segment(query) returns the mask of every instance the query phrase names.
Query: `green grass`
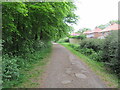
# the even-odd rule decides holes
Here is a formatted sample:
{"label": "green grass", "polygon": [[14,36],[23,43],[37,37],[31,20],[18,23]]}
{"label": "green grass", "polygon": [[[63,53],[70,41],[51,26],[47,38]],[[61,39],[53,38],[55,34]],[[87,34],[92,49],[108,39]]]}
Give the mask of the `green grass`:
{"label": "green grass", "polygon": [[20,76],[21,77],[17,80],[8,81],[4,83],[4,88],[37,88],[35,87],[40,86],[40,81],[36,81],[41,79],[40,78],[43,73],[45,68],[44,68],[48,61],[47,57],[48,58],[49,57],[51,50],[51,48],[46,48],[48,49],[45,49],[41,51],[37,51],[32,55],[28,58],[31,58],[36,60],[30,63],[29,61],[26,65],[26,67],[24,67],[19,70]]}
{"label": "green grass", "polygon": [[102,62],[98,62],[90,59],[86,56],[82,54],[81,53],[76,51],[68,45],[70,44],[68,43],[59,43],[62,45],[72,52],[74,54],[79,57],[81,61],[83,61],[86,65],[87,63],[88,67],[90,67],[92,71],[93,71],[105,82],[108,87],[114,88],[118,88],[118,80],[117,76],[112,73],[108,72],[105,67],[103,63]]}

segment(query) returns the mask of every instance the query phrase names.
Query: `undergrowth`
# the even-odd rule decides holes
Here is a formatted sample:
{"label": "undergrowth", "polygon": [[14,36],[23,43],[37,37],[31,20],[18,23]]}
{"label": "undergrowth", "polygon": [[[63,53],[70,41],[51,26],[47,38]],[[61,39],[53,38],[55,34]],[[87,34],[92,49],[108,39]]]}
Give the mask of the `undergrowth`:
{"label": "undergrowth", "polygon": [[[51,44],[47,44],[49,45],[46,45],[46,48],[45,45],[41,45],[43,46],[45,46],[41,48],[37,48],[36,51],[34,48],[34,53],[32,52],[28,52],[23,55],[18,55],[20,56],[14,55],[16,56],[11,56],[7,54],[4,54],[2,57],[2,69],[3,75],[1,76],[3,76],[2,80],[3,78],[3,88],[11,88],[16,86],[20,86],[18,85],[24,82],[29,78],[27,74],[30,74],[26,72],[30,71],[34,66],[35,68],[34,64],[41,62],[43,62],[45,57],[47,57],[47,54],[50,53],[51,49]],[[45,65],[41,63],[40,65],[43,66],[41,65]]]}

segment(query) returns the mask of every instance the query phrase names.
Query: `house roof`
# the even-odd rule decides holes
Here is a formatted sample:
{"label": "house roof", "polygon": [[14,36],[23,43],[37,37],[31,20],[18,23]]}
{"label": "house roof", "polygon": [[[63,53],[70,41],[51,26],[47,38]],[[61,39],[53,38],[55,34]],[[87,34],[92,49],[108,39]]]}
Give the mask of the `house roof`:
{"label": "house roof", "polygon": [[102,30],[101,32],[105,32],[115,30],[120,30],[120,24],[115,24],[117,23],[114,24],[109,26]]}
{"label": "house roof", "polygon": [[86,31],[82,34],[89,34],[93,32],[90,30]]}
{"label": "house roof", "polygon": [[99,32],[103,30],[97,27],[92,31],[95,32]]}
{"label": "house roof", "polygon": [[101,29],[96,27],[94,30],[89,30],[84,32],[84,34],[89,34],[102,31]]}
{"label": "house roof", "polygon": [[106,32],[114,30],[120,30],[120,24],[115,24],[117,23],[113,24],[109,26],[104,29],[103,30],[99,28],[95,28],[95,29],[91,31],[89,30],[83,33],[85,34],[89,34],[97,32]]}

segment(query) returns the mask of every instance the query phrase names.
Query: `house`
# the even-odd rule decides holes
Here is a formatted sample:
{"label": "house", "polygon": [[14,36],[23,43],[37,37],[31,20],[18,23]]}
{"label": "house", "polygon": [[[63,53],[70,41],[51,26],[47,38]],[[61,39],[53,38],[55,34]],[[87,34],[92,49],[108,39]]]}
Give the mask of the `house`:
{"label": "house", "polygon": [[[69,42],[72,44],[79,44],[80,40],[81,39],[73,38],[69,38]],[[75,36],[79,36],[81,34],[79,33],[71,33],[70,35],[74,37]]]}
{"label": "house", "polygon": [[98,37],[102,39],[109,35],[111,31],[113,31],[120,30],[120,24],[117,24],[115,23],[107,27],[101,31],[100,30],[101,35],[102,36]]}
{"label": "house", "polygon": [[79,36],[81,34],[79,33],[72,33],[69,35],[74,36]]}
{"label": "house", "polygon": [[89,31],[91,30],[89,30],[83,33],[85,34],[87,38],[96,38],[103,39],[108,35],[109,35],[111,31],[120,30],[120,25],[115,23],[109,26],[104,29],[103,30],[97,27],[93,30]]}
{"label": "house", "polygon": [[91,30],[89,30],[83,33],[85,34],[87,38],[97,38],[102,35],[101,34],[100,32],[102,31],[100,28],[96,27],[95,29],[90,31]]}
{"label": "house", "polygon": [[94,36],[93,32],[89,30],[87,31],[86,31],[82,34],[85,34],[87,38],[93,38]]}

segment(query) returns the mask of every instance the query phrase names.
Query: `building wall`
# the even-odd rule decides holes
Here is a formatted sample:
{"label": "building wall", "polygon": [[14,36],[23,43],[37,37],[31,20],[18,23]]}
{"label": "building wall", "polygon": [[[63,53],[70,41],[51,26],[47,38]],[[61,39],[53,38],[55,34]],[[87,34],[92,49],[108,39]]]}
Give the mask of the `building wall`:
{"label": "building wall", "polygon": [[70,38],[69,41],[71,44],[79,44],[81,40],[80,39],[76,39]]}
{"label": "building wall", "polygon": [[94,34],[94,38],[98,38],[102,36],[102,33],[98,32],[97,32],[95,33]]}
{"label": "building wall", "polygon": [[87,34],[86,37],[89,38],[93,38],[94,36],[94,34],[92,32],[91,34]]}

